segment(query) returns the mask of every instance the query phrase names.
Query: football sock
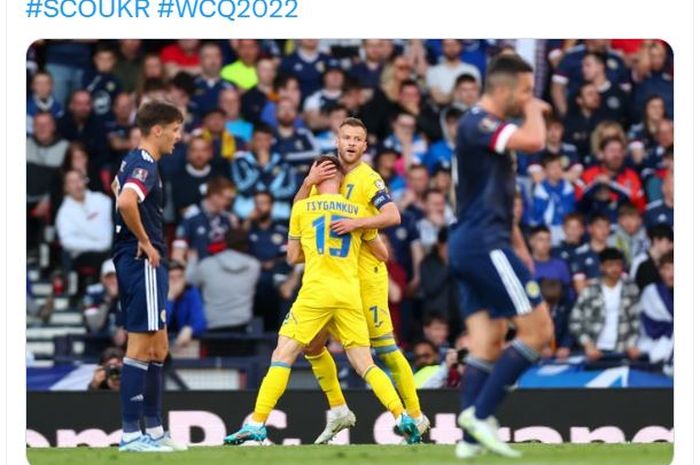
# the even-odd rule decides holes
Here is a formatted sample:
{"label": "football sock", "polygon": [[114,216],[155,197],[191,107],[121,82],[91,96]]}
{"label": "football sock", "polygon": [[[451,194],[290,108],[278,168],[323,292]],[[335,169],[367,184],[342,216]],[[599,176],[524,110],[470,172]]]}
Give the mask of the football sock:
{"label": "football sock", "polygon": [[[463,410],[473,406],[481,391],[493,368],[493,364],[482,359],[470,356],[465,359],[465,365],[461,383],[461,398]],[[477,442],[469,433],[464,431],[464,441],[474,444]]]}
{"label": "football sock", "polygon": [[142,415],[144,400],[144,390],[145,380],[148,368],[148,363],[127,357],[124,357],[120,386],[120,393],[122,413],[122,429],[126,439],[127,434],[131,437],[140,435],[141,431],[139,423]]}
{"label": "football sock", "polygon": [[143,409],[144,423],[147,434],[154,438],[158,438],[164,435],[161,416],[162,406],[163,382],[163,362],[150,361],[145,381]]}
{"label": "football sock", "polygon": [[539,353],[516,338],[504,351],[494,366],[492,373],[488,378],[476,400],[475,405],[475,414],[478,419],[483,420],[494,413],[498,406],[505,397],[507,393],[516,382],[522,373],[538,360]]}
{"label": "football sock", "polygon": [[363,373],[363,378],[370,386],[376,396],[388,411],[389,411],[396,417],[400,416],[405,411],[402,402],[393,386],[389,377],[380,369],[376,365],[372,365]]}
{"label": "football sock", "polygon": [[346,401],[343,394],[338,378],[336,365],[332,356],[324,346],[323,351],[317,355],[305,357],[311,365],[314,374],[321,388],[326,396],[330,408],[346,405]]}
{"label": "football sock", "polygon": [[285,391],[289,380],[291,370],[289,365],[283,362],[272,362],[270,367],[260,386],[252,418],[253,422],[264,423],[279,399]]}
{"label": "football sock", "polygon": [[[412,369],[404,355],[398,348],[393,338],[377,342],[373,347],[380,358],[390,371],[398,392],[406,407],[407,413],[414,418],[419,418],[421,414],[420,402],[417,393]],[[384,344],[386,340],[389,344]]]}

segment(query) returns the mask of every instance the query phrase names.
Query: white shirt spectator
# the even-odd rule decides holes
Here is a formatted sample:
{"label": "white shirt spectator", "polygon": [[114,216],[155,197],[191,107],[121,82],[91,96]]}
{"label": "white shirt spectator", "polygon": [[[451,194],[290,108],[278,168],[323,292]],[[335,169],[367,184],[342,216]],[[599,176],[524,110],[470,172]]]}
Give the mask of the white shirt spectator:
{"label": "white shirt spectator", "polygon": [[56,225],[62,248],[74,257],[84,252],[106,252],[111,248],[113,232],[112,214],[113,208],[111,199],[107,195],[97,192],[85,191],[83,201],[78,200],[69,195],[65,197],[57,213]]}
{"label": "white shirt spectator", "polygon": [[621,302],[622,284],[621,279],[615,286],[611,288],[603,284],[602,287],[606,310],[604,327],[599,336],[597,343],[597,348],[601,350],[614,350],[617,343],[619,312]]}

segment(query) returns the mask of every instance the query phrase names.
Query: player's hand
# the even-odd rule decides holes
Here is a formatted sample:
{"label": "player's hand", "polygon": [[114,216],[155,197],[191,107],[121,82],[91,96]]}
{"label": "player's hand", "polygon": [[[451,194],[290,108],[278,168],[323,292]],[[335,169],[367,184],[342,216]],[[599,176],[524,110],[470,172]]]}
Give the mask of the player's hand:
{"label": "player's hand", "polygon": [[631,347],[626,350],[626,352],[628,357],[632,360],[637,360],[641,356],[641,352],[639,348],[635,347]]}
{"label": "player's hand", "polygon": [[137,258],[145,255],[149,262],[152,267],[157,268],[160,264],[160,255],[158,251],[150,242],[143,242],[139,241],[138,245]]}
{"label": "player's hand", "polygon": [[338,235],[342,235],[350,233],[360,228],[360,223],[355,219],[342,219],[331,222],[331,230]]}
{"label": "player's hand", "polygon": [[525,111],[528,112],[538,113],[544,115],[548,115],[552,113],[552,108],[550,104],[538,98],[533,98],[525,104]]}
{"label": "player's hand", "polygon": [[596,348],[593,344],[590,344],[585,347],[585,351],[586,357],[589,361],[596,361],[602,358],[603,354],[601,351]]}
{"label": "player's hand", "polygon": [[448,349],[445,355],[445,363],[448,368],[450,368],[458,364],[458,355],[457,350],[450,348],[452,349]]}
{"label": "player's hand", "polygon": [[321,182],[333,178],[336,174],[336,169],[334,165],[329,161],[325,161],[321,163],[316,162],[312,165],[308,174],[306,178],[306,182],[310,185],[317,185]]}
{"label": "player's hand", "polygon": [[105,369],[101,366],[98,366],[95,370],[93,376],[93,377],[90,383],[93,389],[96,389],[105,381],[106,377],[106,373]]}

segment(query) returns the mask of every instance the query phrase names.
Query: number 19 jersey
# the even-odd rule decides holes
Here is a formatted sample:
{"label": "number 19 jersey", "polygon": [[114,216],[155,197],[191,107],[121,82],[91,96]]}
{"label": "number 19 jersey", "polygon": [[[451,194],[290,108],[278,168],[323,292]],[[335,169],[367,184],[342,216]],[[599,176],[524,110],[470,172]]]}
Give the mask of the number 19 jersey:
{"label": "number 19 jersey", "polygon": [[296,304],[314,308],[362,308],[358,272],[360,248],[363,240],[370,241],[377,237],[377,231],[354,231],[350,234],[338,235],[330,229],[331,222],[339,219],[364,217],[368,215],[365,208],[349,201],[339,194],[319,194],[297,202],[293,206],[290,221],[289,236],[290,240],[299,240],[305,256],[305,269],[301,289]]}

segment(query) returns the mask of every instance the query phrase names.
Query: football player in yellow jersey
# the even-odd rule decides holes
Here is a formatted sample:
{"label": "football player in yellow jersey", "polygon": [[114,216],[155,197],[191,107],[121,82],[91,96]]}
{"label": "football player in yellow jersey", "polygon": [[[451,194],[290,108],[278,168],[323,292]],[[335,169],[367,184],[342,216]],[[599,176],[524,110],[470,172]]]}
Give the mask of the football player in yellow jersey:
{"label": "football player in yellow jersey", "polygon": [[334,176],[327,178],[318,185],[318,195],[294,204],[290,220],[287,260],[290,264],[305,263],[305,272],[299,294],[280,329],[278,343],[272,355],[270,367],[261,384],[252,417],[239,431],[225,438],[225,444],[238,445],[248,441],[263,441],[268,437],[264,423],[286,388],[289,379],[291,366],[302,351],[325,327],[330,327],[344,347],[351,364],[370,386],[380,401],[396,417],[396,426],[410,444],[420,442],[420,434],[415,422],[407,413],[389,377],[374,364],[370,350],[369,334],[362,309],[358,271],[358,260],[362,243],[380,264],[388,258],[388,251],[375,230],[337,234],[331,228],[332,222],[338,219],[356,219],[364,215],[365,208],[348,200],[339,194],[339,187],[343,177],[341,164],[335,157],[320,157],[333,163],[336,169]]}
{"label": "football player in yellow jersey", "polygon": [[[430,428],[429,420],[422,413],[410,365],[396,344],[388,306],[388,275],[385,264],[374,257],[368,247],[363,244],[360,250],[359,271],[362,305],[370,337],[371,346],[389,369],[409,415],[415,420],[421,435]],[[356,118],[346,118],[340,125],[336,144],[339,158],[345,173],[340,192],[347,199],[368,208],[372,216],[366,217],[342,219],[332,222],[331,227],[336,234],[345,234],[358,230],[371,231],[399,224],[401,220],[398,208],[393,202],[381,177],[361,159],[367,148],[367,131],[362,121]],[[356,417],[348,408],[337,378],[337,369],[333,358],[325,348],[327,337],[326,333],[322,331],[306,350],[305,354],[322,389],[326,394],[330,408],[328,421],[325,429],[317,439],[316,444],[327,443],[341,430],[354,426]],[[335,174],[336,167],[330,162],[317,163],[313,166],[294,200],[297,202],[315,194],[314,186]]]}

